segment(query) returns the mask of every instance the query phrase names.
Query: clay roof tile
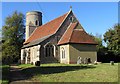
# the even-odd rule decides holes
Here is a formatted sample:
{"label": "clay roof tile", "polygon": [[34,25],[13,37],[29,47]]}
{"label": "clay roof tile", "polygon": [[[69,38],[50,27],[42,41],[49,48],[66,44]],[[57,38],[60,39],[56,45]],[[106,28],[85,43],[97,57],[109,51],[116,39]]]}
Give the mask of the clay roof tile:
{"label": "clay roof tile", "polygon": [[78,23],[72,23],[68,28],[58,43],[58,45],[69,43],[75,43],[88,44],[97,44],[91,36],[86,33],[84,29],[74,29],[77,27]]}

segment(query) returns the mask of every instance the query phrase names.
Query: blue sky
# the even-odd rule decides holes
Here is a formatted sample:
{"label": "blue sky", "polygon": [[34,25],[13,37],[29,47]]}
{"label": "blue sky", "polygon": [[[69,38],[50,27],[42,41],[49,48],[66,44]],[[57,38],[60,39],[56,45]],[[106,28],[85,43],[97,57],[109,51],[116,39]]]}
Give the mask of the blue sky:
{"label": "blue sky", "polygon": [[43,19],[42,17],[43,23],[43,24],[57,17],[62,15],[70,10],[70,6],[72,6],[72,8],[73,12],[83,27],[86,31],[86,32],[91,33],[95,35],[96,33],[101,34],[103,35],[107,30],[115,25],[118,21],[118,3],[116,2],[2,2],[2,25],[4,25],[5,18],[9,15],[11,15],[16,9],[19,12],[23,13],[25,16],[26,12],[34,10],[41,11],[43,14]]}

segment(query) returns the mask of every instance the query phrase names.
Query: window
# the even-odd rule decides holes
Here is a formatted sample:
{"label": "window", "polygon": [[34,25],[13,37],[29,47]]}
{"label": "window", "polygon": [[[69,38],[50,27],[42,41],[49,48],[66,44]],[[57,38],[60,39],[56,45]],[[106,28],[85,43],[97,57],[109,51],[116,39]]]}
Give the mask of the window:
{"label": "window", "polygon": [[65,49],[62,47],[61,49],[62,59],[66,58],[65,57]]}
{"label": "window", "polygon": [[74,17],[73,19],[72,15],[70,18],[70,22],[73,22]]}
{"label": "window", "polygon": [[26,56],[26,50],[24,50],[23,53],[23,60],[25,60]]}
{"label": "window", "polygon": [[35,25],[38,25],[38,21],[36,19]]}
{"label": "window", "polygon": [[54,46],[50,44],[49,44],[45,46],[45,56],[47,57],[54,56]]}
{"label": "window", "polygon": [[39,26],[39,21],[37,19],[35,22],[36,27],[37,26]]}

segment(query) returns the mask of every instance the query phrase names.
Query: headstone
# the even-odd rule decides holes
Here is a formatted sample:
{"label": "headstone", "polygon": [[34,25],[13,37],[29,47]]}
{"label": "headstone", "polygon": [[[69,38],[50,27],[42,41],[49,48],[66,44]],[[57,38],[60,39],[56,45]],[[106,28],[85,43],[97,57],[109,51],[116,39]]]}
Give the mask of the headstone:
{"label": "headstone", "polygon": [[81,64],[82,62],[82,58],[80,57],[78,57],[77,64]]}
{"label": "headstone", "polygon": [[88,59],[86,58],[84,58],[84,64],[88,64]]}
{"label": "headstone", "polygon": [[80,64],[80,60],[78,58],[77,63],[78,64]]}
{"label": "headstone", "polygon": [[94,65],[97,65],[97,61],[96,62],[95,60]]}

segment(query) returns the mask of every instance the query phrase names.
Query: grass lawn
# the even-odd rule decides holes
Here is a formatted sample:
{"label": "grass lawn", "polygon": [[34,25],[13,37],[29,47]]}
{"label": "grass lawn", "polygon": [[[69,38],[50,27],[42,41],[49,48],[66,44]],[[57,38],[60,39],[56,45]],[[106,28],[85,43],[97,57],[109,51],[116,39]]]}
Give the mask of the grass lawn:
{"label": "grass lawn", "polygon": [[44,82],[117,82],[118,80],[118,64],[116,63],[112,66],[108,63],[102,63],[104,64],[92,65],[85,65],[69,64],[41,64],[41,66],[40,67],[36,67],[32,65],[28,64],[27,65],[23,64],[24,65],[19,65],[19,67],[23,68],[22,72],[26,74],[28,78],[28,80]]}
{"label": "grass lawn", "polygon": [[0,80],[0,84],[8,84],[9,80],[9,67],[10,69],[9,65],[4,65],[0,66],[0,68],[1,72],[2,70],[1,74],[2,72],[2,80]]}

